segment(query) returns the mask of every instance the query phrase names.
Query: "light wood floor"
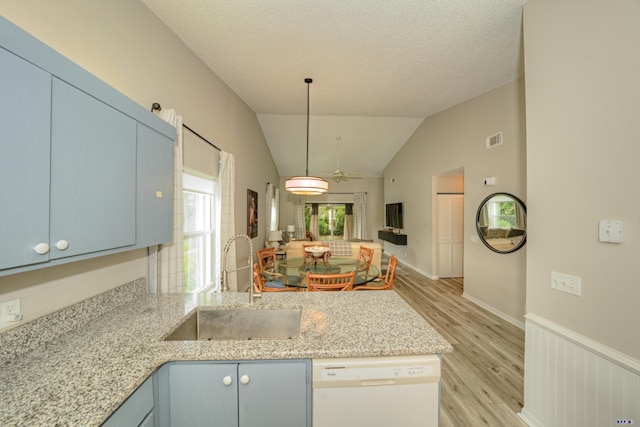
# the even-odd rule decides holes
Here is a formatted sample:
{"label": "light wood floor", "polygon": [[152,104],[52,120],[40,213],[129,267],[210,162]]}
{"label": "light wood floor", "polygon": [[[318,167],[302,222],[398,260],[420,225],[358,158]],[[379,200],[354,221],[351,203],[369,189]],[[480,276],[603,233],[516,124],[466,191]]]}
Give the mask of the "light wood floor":
{"label": "light wood floor", "polygon": [[501,319],[462,297],[463,279],[451,279],[431,280],[399,264],[394,289],[444,337],[454,348],[454,353],[443,355],[440,422],[441,427],[503,426],[508,427],[527,426],[518,416],[523,404],[524,340],[524,331]]}

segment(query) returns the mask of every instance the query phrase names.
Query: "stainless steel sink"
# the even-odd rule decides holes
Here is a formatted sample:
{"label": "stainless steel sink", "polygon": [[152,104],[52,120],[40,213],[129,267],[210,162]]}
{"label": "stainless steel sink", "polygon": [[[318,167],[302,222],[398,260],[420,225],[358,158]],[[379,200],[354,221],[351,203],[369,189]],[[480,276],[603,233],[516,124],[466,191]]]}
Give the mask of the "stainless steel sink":
{"label": "stainless steel sink", "polygon": [[184,340],[240,340],[263,339],[288,339],[300,337],[301,309],[287,310],[266,310],[199,310],[188,316],[165,340],[169,341]]}

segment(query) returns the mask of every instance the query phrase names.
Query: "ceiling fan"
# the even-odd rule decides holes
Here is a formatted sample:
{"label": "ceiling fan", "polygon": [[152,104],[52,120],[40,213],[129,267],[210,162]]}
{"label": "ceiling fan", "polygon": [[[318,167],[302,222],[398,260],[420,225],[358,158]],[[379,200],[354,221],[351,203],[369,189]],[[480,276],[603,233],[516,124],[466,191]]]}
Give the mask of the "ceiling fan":
{"label": "ceiling fan", "polygon": [[337,169],[333,172],[332,177],[334,181],[338,183],[342,181],[346,181],[352,178],[357,179],[361,179],[360,173],[347,173],[343,171],[340,167],[340,145],[341,137],[336,135],[337,145]]}

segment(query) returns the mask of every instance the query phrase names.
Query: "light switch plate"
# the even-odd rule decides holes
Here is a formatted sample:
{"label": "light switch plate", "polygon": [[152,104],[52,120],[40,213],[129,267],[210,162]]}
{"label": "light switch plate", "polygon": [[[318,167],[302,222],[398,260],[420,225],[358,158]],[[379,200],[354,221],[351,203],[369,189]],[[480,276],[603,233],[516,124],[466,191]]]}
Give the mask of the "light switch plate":
{"label": "light switch plate", "polygon": [[582,295],[581,294],[581,278],[576,276],[555,272],[551,271],[551,287],[554,289],[571,294],[578,296]]}
{"label": "light switch plate", "polygon": [[599,223],[599,241],[603,242],[614,243],[622,243],[622,222],[614,220],[600,220]]}

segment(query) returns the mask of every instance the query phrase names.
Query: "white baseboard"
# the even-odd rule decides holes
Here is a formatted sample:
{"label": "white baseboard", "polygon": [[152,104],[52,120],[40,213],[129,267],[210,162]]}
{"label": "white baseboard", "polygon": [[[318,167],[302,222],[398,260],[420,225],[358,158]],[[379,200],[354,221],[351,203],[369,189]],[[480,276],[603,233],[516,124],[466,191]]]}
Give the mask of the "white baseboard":
{"label": "white baseboard", "polygon": [[502,312],[487,304],[482,301],[475,298],[465,293],[463,293],[462,297],[472,302],[488,311],[506,321],[523,330],[526,328],[524,322],[518,320]]}
{"label": "white baseboard", "polygon": [[[483,308],[504,320],[523,330],[526,328],[524,322],[518,320],[506,314],[483,302],[475,298],[463,293],[463,297]],[[408,263],[403,260],[398,260],[402,265],[407,267],[423,275],[432,280],[439,280],[439,277],[424,271],[419,268]]]}
{"label": "white baseboard", "polygon": [[432,280],[437,280],[440,278],[437,276],[435,276],[427,272],[426,272],[415,266],[406,262],[406,261],[398,259],[399,263],[400,263],[404,266],[411,269]]}
{"label": "white baseboard", "polygon": [[524,408],[523,408],[521,412],[517,414],[529,427],[545,427],[531,414]]}
{"label": "white baseboard", "polygon": [[[475,298],[463,293],[463,297],[483,308],[504,320],[523,330],[526,328],[524,322],[518,320],[506,314],[483,302]],[[403,260],[398,260],[402,265],[407,267],[423,275],[432,280],[439,280],[439,277],[424,271],[419,268],[408,263]]]}

